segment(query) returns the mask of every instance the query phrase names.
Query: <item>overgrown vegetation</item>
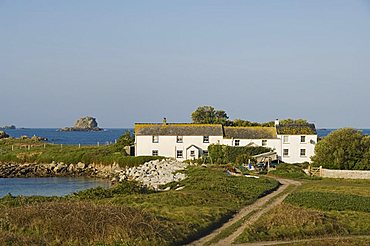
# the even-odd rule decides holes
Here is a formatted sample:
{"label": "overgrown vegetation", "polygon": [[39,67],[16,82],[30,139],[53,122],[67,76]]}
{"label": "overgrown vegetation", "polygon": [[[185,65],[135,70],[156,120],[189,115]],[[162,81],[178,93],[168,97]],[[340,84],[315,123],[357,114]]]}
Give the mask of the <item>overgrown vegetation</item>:
{"label": "overgrown vegetation", "polygon": [[[236,163],[238,158],[238,161],[244,161],[250,159],[252,159],[252,156],[264,153],[271,151],[271,149],[270,148],[262,147],[255,147],[241,146],[239,147],[223,145],[215,144],[211,144],[208,148],[209,155],[213,162],[219,164]],[[237,163],[240,164],[242,163]]]}
{"label": "overgrown vegetation", "polygon": [[[243,177],[227,176],[224,169],[212,168],[193,167],[187,170],[188,178],[180,182],[179,186],[186,186],[181,192],[173,189],[167,192],[150,192],[137,187],[130,183],[123,183],[106,190],[101,188],[88,190],[63,198],[36,198],[14,197],[8,196],[0,200],[0,244],[12,245],[176,245],[186,243],[208,232],[216,226],[225,221],[243,206],[253,203],[256,199],[271,190],[276,189],[278,185],[277,181],[265,178],[255,179],[250,179]],[[176,183],[169,186],[176,187]]]}
{"label": "overgrown vegetation", "polygon": [[325,168],[334,169],[357,170],[370,170],[370,136],[366,135],[363,135],[361,131],[350,128],[342,128],[344,129],[335,130],[318,142],[315,148],[315,155],[312,159],[315,166],[321,166]]}
{"label": "overgrown vegetation", "polygon": [[291,164],[286,163],[282,163],[278,165],[277,165],[275,170],[272,170],[268,173],[271,175],[283,178],[294,179],[321,179],[320,177],[310,176],[307,175],[302,169],[307,168],[308,164],[309,163]]}
{"label": "overgrown vegetation", "polygon": [[143,156],[134,157],[132,156],[127,156],[126,152],[123,149],[123,145],[119,143],[110,145],[100,146],[88,146],[62,145],[50,144],[28,139],[21,140],[19,139],[0,139],[0,163],[40,163],[63,162],[67,164],[75,164],[79,162],[109,165],[116,163],[122,166],[135,166],[140,165],[148,161],[156,159],[163,159],[163,157]]}
{"label": "overgrown vegetation", "polygon": [[370,188],[370,180],[365,180],[321,179],[323,180],[308,180],[293,193],[289,195],[282,204],[265,214],[252,226],[246,229],[242,235],[237,239],[237,243],[259,241],[282,240],[289,240],[320,237],[355,235],[370,235]]}

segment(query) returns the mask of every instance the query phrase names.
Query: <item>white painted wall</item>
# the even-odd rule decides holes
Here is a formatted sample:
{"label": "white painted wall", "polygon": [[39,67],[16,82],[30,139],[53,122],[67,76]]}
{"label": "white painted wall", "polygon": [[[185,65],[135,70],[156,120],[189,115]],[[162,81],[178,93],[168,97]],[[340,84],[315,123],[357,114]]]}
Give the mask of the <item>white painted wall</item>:
{"label": "white painted wall", "polygon": [[[294,163],[311,162],[311,158],[314,154],[315,144],[316,146],[317,140],[317,135],[278,135],[278,139],[279,137],[281,141],[281,152],[277,154],[280,156],[282,161],[288,163]],[[300,152],[301,148],[306,150],[306,155],[301,157]],[[283,153],[284,149],[288,149],[289,154],[287,155],[289,156],[284,156]],[[284,136],[288,136],[288,140],[285,144],[284,142]],[[301,142],[301,136],[305,136],[305,142]]]}
{"label": "white painted wall", "polygon": [[[159,140],[158,143],[152,143],[152,136],[135,136],[135,156],[152,156],[152,150],[158,150],[158,155],[167,157],[176,158],[177,150],[183,150],[183,158],[177,158],[180,160],[190,159],[190,157],[186,150],[193,144],[202,150],[208,150],[208,146],[211,144],[222,144],[231,146],[235,146],[235,139],[225,139],[221,136],[209,136],[209,143],[203,143],[203,136],[183,136],[183,143],[177,143],[177,136],[159,136]],[[311,158],[314,154],[314,149],[317,142],[317,135],[288,135],[288,142],[284,143],[283,135],[278,135],[278,139],[267,139],[267,145],[264,147],[268,147],[276,151],[280,160],[287,163],[294,163],[311,162]],[[245,146],[252,142],[262,147],[262,139],[240,139],[240,146]],[[289,156],[283,156],[283,149],[289,149]],[[300,156],[300,149],[306,149],[306,156]],[[301,136],[306,136],[305,142],[301,143]],[[200,150],[199,155],[204,154]]]}
{"label": "white painted wall", "polygon": [[[177,150],[183,150],[183,158],[178,160],[186,160],[186,149],[192,145],[194,145],[203,150],[207,151],[210,144],[221,144],[223,136],[209,136],[209,143],[203,143],[203,136],[183,136],[183,143],[177,143],[177,136],[159,136],[159,140],[158,143],[152,143],[152,136],[135,136],[135,156],[152,156],[152,150],[158,150],[158,155],[161,156],[176,158]],[[202,151],[198,154],[203,155]]]}

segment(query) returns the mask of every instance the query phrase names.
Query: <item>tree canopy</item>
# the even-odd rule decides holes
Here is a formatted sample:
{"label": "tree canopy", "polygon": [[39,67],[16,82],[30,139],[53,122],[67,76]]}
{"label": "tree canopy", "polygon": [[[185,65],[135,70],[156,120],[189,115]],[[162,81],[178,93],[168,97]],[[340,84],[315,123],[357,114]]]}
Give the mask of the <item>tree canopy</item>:
{"label": "tree canopy", "polygon": [[199,106],[191,115],[193,123],[208,124],[221,124],[225,125],[228,119],[229,118],[224,110],[216,110],[211,106]]}
{"label": "tree canopy", "polygon": [[362,132],[358,130],[350,128],[342,128],[344,129],[339,129],[332,132],[322,140],[318,142],[315,148],[315,156],[312,158],[314,165],[332,169],[359,170],[370,170],[370,137],[362,134]]}

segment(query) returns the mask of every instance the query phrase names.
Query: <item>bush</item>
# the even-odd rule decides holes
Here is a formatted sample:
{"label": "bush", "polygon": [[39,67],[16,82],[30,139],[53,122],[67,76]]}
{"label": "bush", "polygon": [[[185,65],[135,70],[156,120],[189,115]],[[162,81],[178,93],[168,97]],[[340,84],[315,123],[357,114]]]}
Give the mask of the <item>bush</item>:
{"label": "bush", "polygon": [[233,163],[237,163],[237,157],[243,155],[245,159],[247,156],[252,157],[252,156],[264,153],[271,151],[271,149],[270,148],[260,147],[251,147],[243,146],[239,147],[223,145],[212,144],[208,147],[209,155],[212,159],[214,163],[222,164]]}
{"label": "bush", "polygon": [[325,168],[334,169],[357,170],[370,170],[370,137],[363,135],[361,131],[349,128],[344,128],[332,132],[317,144],[315,148],[315,155],[312,159],[315,166],[322,166]]}

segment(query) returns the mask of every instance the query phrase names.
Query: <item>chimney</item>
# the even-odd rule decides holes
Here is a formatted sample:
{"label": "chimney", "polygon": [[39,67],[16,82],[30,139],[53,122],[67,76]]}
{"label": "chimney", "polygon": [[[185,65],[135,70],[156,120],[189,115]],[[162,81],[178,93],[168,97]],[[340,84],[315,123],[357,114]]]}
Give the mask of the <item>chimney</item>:
{"label": "chimney", "polygon": [[167,120],[165,116],[163,119],[163,124],[166,125],[167,125]]}
{"label": "chimney", "polygon": [[279,119],[275,119],[275,126],[278,126],[279,124]]}

